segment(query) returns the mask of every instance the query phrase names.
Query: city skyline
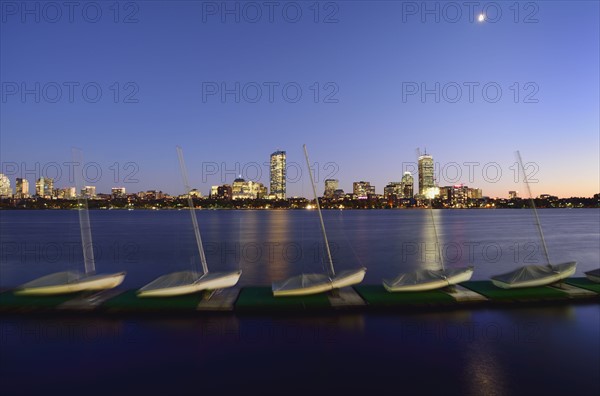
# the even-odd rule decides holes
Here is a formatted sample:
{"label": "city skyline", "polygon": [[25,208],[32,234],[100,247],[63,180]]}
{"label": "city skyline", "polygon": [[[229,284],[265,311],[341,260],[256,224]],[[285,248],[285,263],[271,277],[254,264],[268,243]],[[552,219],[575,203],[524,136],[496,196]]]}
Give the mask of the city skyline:
{"label": "city skyline", "polygon": [[[426,147],[446,176],[452,176],[458,163],[462,178],[447,177],[437,183],[477,185],[489,196],[505,196],[507,191],[523,189],[521,182],[514,182],[514,150],[521,149],[525,162],[536,164],[534,194],[548,193],[560,196],[591,196],[600,190],[599,122],[599,6],[597,2],[545,2],[539,5],[539,13],[525,24],[525,9],[517,16],[507,3],[500,20],[471,20],[465,9],[459,22],[439,17],[407,14],[401,2],[370,3],[360,2],[336,2],[335,23],[322,23],[327,14],[323,8],[315,24],[313,9],[303,9],[304,19],[295,24],[285,20],[252,22],[203,14],[202,2],[190,2],[173,9],[160,2],[140,2],[137,23],[116,23],[108,17],[96,24],[83,20],[34,23],[8,14],[0,27],[2,102],[0,113],[0,171],[15,180],[12,167],[31,169],[70,161],[70,146],[81,147],[86,162],[98,163],[103,173],[97,190],[108,191],[115,185],[126,185],[129,191],[156,189],[182,194],[174,148],[179,143],[195,153],[188,158],[191,182],[206,194],[211,185],[222,184],[220,174],[239,168],[238,174],[259,164],[261,184],[269,185],[268,153],[278,147],[286,148],[288,164],[303,165],[301,145],[308,144],[313,160],[321,165],[319,179],[337,178],[343,190],[350,191],[353,181],[368,180],[380,191],[391,181],[399,181],[408,166],[417,167],[416,147]],[[306,180],[286,184],[287,196],[309,196]],[[203,179],[203,164],[218,164],[218,174]],[[498,181],[485,181],[498,169],[503,173]],[[499,88],[503,94],[497,102],[492,96]],[[92,94],[99,89],[103,95],[97,100]],[[294,92],[299,88],[303,94],[297,101]],[[22,42],[28,42],[28,51],[22,52]],[[365,23],[373,29],[360,29]]]}
{"label": "city skyline", "polygon": [[[339,179],[330,179],[320,180],[317,173],[315,182],[323,187],[322,197],[332,197],[336,195],[353,194],[359,199],[366,199],[369,194],[385,195],[391,193],[403,198],[437,198],[450,193],[442,190],[469,188],[478,190],[477,197],[482,197],[482,188],[453,180],[445,180],[442,176],[444,171],[426,149],[423,154],[417,148],[418,160],[416,164],[405,163],[408,168],[416,168],[417,189],[415,193],[415,175],[409,171],[405,171],[400,179],[389,181],[377,191],[377,186],[366,180],[352,181],[351,189],[340,188]],[[231,197],[235,199],[261,198],[276,199],[285,199],[287,182],[286,151],[278,150],[270,154],[269,169],[269,188],[259,180],[245,179],[240,172],[231,182],[227,181],[219,184],[212,184],[203,192],[202,188],[194,187],[192,191],[197,196],[206,196]],[[55,179],[42,176],[34,180],[35,194],[30,193],[28,179],[16,177],[14,189],[9,178],[0,172],[0,196],[9,194],[16,198],[28,196],[75,198],[77,188],[68,184],[54,185]],[[183,196],[186,192],[174,193],[157,187],[143,190],[130,189],[130,194],[154,191],[173,196]],[[529,198],[518,194],[520,190],[507,190],[505,195],[483,195],[492,198]],[[95,197],[97,186],[86,183],[81,189],[81,193],[89,197]],[[117,196],[126,196],[126,186],[111,186],[110,195]],[[515,179],[522,178],[515,163],[510,168]],[[540,192],[536,195],[532,193],[534,198],[542,196],[559,196],[548,192]],[[210,167],[206,167],[208,173],[213,176],[215,172],[214,163],[210,163]],[[259,162],[251,162],[252,170],[258,174]],[[478,164],[468,163],[468,169],[471,175]],[[530,168],[526,162],[525,166],[529,181],[532,180]],[[70,163],[69,172],[75,172],[78,167]],[[452,162],[452,170],[461,169],[458,163]],[[234,173],[229,168],[224,175],[231,177]],[[303,173],[299,163],[294,171]],[[54,169],[61,166],[57,163],[53,163]],[[495,171],[500,169],[495,165],[491,168]],[[293,195],[292,197],[308,197],[304,195]],[[320,166],[319,162],[314,162],[312,166]],[[577,197],[575,195],[560,197],[563,198]],[[93,166],[93,171],[98,173],[98,169]],[[109,195],[106,191],[98,194]],[[332,164],[327,162],[328,168]],[[85,177],[81,180],[87,181]]]}

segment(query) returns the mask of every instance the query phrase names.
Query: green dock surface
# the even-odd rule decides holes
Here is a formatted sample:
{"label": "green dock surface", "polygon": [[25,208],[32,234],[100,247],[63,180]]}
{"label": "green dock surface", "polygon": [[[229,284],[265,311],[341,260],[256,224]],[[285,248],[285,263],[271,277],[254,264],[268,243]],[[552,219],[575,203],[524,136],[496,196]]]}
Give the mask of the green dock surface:
{"label": "green dock surface", "polygon": [[389,292],[381,285],[366,285],[353,287],[366,302],[369,306],[378,307],[410,306],[427,305],[450,305],[456,303],[455,299],[446,293],[440,290],[417,292],[399,292],[393,293]]}
{"label": "green dock surface", "polygon": [[0,293],[0,309],[5,310],[14,310],[31,311],[48,310],[53,309],[57,306],[67,301],[79,296],[79,294],[60,295],[52,296],[24,296],[16,295],[11,291],[8,291]]}
{"label": "green dock surface", "polygon": [[180,296],[160,298],[154,297],[147,297],[139,298],[136,293],[136,290],[129,290],[105,302],[102,306],[105,310],[113,311],[144,312],[194,311],[202,299],[202,295],[200,293]]}
{"label": "green dock surface", "polygon": [[270,287],[247,287],[242,289],[235,304],[235,309],[243,311],[270,310],[302,311],[305,310],[320,310],[332,308],[326,293],[323,293],[314,295],[285,297],[274,297]]}
{"label": "green dock surface", "polygon": [[244,287],[240,289],[229,289],[215,293],[208,299],[202,294],[163,298],[139,298],[134,290],[120,291],[116,289],[99,293],[52,296],[19,296],[10,291],[0,292],[0,313],[98,312],[107,314],[116,313],[134,314],[139,313],[191,313],[201,315],[210,310],[259,313],[280,312],[296,313],[301,312],[329,312],[348,309],[362,311],[374,310],[431,309],[443,309],[451,307],[470,307],[485,306],[491,303],[517,306],[521,303],[544,303],[590,301],[600,301],[600,285],[592,282],[585,278],[571,278],[565,281],[566,287],[559,285],[518,289],[502,289],[493,285],[491,281],[469,281],[461,284],[459,289],[466,288],[474,293],[461,297],[459,292],[451,293],[445,289],[422,292],[390,293],[381,285],[358,285],[352,288],[343,289],[336,295],[326,293],[306,296],[290,297],[274,297],[270,287]]}
{"label": "green dock surface", "polygon": [[521,301],[552,300],[563,300],[569,298],[568,294],[559,290],[547,286],[526,288],[508,289],[504,289],[497,287],[490,281],[466,281],[468,282],[461,283],[461,285],[473,291],[483,295],[493,301],[506,301],[510,300]]}
{"label": "green dock surface", "polygon": [[592,291],[597,293],[600,294],[600,283],[596,283],[591,281],[587,278],[569,278],[564,282],[571,285],[577,287]]}

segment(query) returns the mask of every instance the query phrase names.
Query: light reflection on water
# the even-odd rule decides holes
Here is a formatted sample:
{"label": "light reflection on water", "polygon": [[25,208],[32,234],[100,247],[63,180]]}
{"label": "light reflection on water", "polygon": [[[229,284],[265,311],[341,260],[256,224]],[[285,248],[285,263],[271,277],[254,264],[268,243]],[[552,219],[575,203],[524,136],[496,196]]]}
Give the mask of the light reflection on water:
{"label": "light reflection on water", "polygon": [[345,314],[314,316],[246,316],[222,315],[192,318],[53,318],[4,317],[0,325],[0,379],[4,390],[18,388],[26,392],[36,392],[63,386],[66,380],[72,386],[94,383],[93,393],[110,392],[116,381],[136,392],[184,391],[194,389],[201,381],[204,391],[219,391],[225,382],[230,392],[261,391],[267,395],[292,385],[291,394],[314,393],[316,384],[351,394],[370,392],[404,393],[493,394],[596,394],[600,389],[599,379],[600,317],[597,305],[589,305],[397,314]]}
{"label": "light reflection on water", "polygon": [[[432,393],[457,394],[600,394],[600,311],[597,304],[588,305],[526,308],[464,310],[402,314],[344,314],[290,317],[220,315],[197,318],[48,318],[2,317],[0,324],[0,391],[38,393],[63,388],[66,380],[74,388],[88,389],[94,383],[91,393],[111,394],[115,388],[128,393],[196,393],[200,383],[203,392],[249,393],[278,394],[358,394]],[[215,270],[243,268],[242,285],[266,284],[302,272],[325,271],[322,239],[315,211],[197,211],[210,269]],[[365,283],[378,283],[382,278],[419,267],[437,268],[439,257],[429,211],[424,210],[336,211],[323,212],[337,269],[368,267]],[[162,274],[199,265],[188,211],[91,211],[98,271],[128,271],[124,287],[138,287]],[[475,264],[474,279],[484,279],[526,263],[543,262],[531,212],[519,210],[450,210],[433,212],[446,267]],[[73,211],[3,211],[0,215],[0,287],[11,287],[46,273],[81,267],[81,256],[77,213]],[[551,257],[556,261],[578,260],[577,275],[599,266],[600,236],[600,210],[540,210]]]}
{"label": "light reflection on water", "polygon": [[[240,285],[264,285],[303,272],[323,272],[326,267],[322,238],[316,212],[300,210],[243,210],[197,211],[209,266],[213,271],[243,268]],[[326,210],[323,214],[337,270],[367,266],[366,283],[377,283],[400,272],[422,267],[434,268],[439,265],[439,256],[429,210]],[[164,273],[189,269],[199,262],[188,211],[90,211],[98,272],[126,271],[125,287],[139,287]],[[530,210],[433,210],[445,265],[449,267],[475,265],[474,281],[505,272],[524,264],[544,263],[536,230]],[[3,211],[0,215],[0,229],[2,252],[0,259],[0,287],[14,286],[46,273],[81,268],[82,262],[77,213],[73,211]],[[600,236],[600,209],[551,209],[539,211],[553,263],[578,260],[577,275],[599,266]]]}
{"label": "light reflection on water", "polygon": [[287,393],[322,394],[323,390],[351,394],[435,393],[476,395],[483,394],[597,394],[600,390],[600,341],[598,334],[600,315],[597,304],[549,307],[463,310],[444,312],[369,314],[344,314],[309,316],[290,316],[218,315],[193,318],[95,317],[34,318],[21,316],[4,316],[0,324],[0,381],[3,392],[18,389],[25,393],[62,389],[66,381],[75,388],[93,385],[91,393],[112,393],[115,388],[132,393],[151,392],[181,393],[195,391],[200,382],[204,392],[217,392],[226,386],[229,394],[255,392],[274,395],[291,386]]}

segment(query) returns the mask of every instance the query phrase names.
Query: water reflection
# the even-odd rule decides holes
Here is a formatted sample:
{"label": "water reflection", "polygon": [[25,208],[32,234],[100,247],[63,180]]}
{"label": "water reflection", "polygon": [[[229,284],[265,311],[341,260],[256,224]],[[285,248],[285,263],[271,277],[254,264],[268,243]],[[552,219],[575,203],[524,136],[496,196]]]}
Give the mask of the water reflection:
{"label": "water reflection", "polygon": [[[136,391],[165,392],[176,389],[195,389],[200,374],[207,379],[202,387],[215,392],[226,383],[230,392],[242,394],[252,386],[266,394],[278,392],[293,383],[295,393],[313,394],[316,383],[337,389],[335,393],[362,394],[395,393],[394,383],[424,393],[477,394],[581,394],[580,389],[595,395],[599,391],[598,374],[600,367],[598,330],[600,315],[596,303],[588,306],[542,307],[519,309],[489,309],[403,314],[348,314],[300,316],[208,315],[186,318],[129,318],[124,320],[105,318],[33,319],[22,317],[5,317],[0,323],[0,360],[3,391],[40,392],[50,386],[61,386],[68,376],[71,386],[82,386],[100,375],[106,380],[96,382],[96,391],[110,393],[115,381]],[[31,382],[32,372],[44,379]],[[352,381],[338,381],[345,377]]]}
{"label": "water reflection", "polygon": [[504,385],[506,381],[499,358],[497,354],[497,348],[494,343],[484,342],[474,342],[466,345],[466,356],[467,364],[463,374],[465,383],[467,384],[468,394],[475,395],[479,395],[483,394],[493,396],[507,394]]}
{"label": "water reflection", "polygon": [[427,220],[423,221],[421,225],[421,259],[420,268],[424,269],[435,270],[440,269],[442,257],[440,253],[443,249],[443,247],[439,245],[444,242],[440,239],[438,244],[438,238],[436,235],[436,229],[439,234],[441,222],[440,223],[441,214],[441,210],[429,210],[428,208],[427,213],[423,213],[426,217]]}
{"label": "water reflection", "polygon": [[[213,271],[235,270],[241,265],[244,272],[240,285],[269,285],[272,281],[303,272],[319,272],[325,269],[322,252],[323,242],[316,212],[300,210],[244,211],[228,210],[218,211],[202,210],[197,213],[210,267]],[[364,264],[368,269],[364,283],[379,283],[381,279],[419,268],[437,268],[439,256],[429,212],[425,210],[386,210],[376,211],[326,210],[324,216],[337,270],[356,268]],[[190,257],[199,260],[188,210],[175,211],[91,211],[94,243],[98,251],[96,267],[103,272],[128,271],[123,287],[138,288],[165,273],[190,269]],[[446,262],[449,267],[471,264],[475,265],[474,280],[486,279],[522,265],[542,262],[538,236],[529,214],[519,210],[433,210]],[[76,212],[71,211],[5,211],[0,218],[2,250],[0,257],[0,287],[12,287],[47,273],[65,270],[82,264]],[[597,267],[600,247],[600,211],[592,209],[572,210],[551,209],[541,212],[551,258],[557,262],[569,259],[578,261],[577,276]],[[301,257],[293,253],[301,246]]]}
{"label": "water reflection", "polygon": [[269,245],[268,256],[262,265],[266,267],[268,279],[277,280],[288,278],[294,273],[294,266],[297,265],[297,261],[301,258],[301,249],[299,245],[292,240],[290,218],[283,210],[272,211],[267,217],[266,230],[266,241],[274,241]]}

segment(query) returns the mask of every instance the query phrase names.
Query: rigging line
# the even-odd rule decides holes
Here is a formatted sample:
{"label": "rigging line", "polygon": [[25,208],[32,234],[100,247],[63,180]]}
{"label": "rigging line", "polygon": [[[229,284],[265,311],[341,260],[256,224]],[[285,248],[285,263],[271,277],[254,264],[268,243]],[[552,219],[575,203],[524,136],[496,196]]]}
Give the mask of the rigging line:
{"label": "rigging line", "polygon": [[330,275],[331,277],[335,276],[335,270],[333,264],[333,262],[329,245],[326,233],[323,219],[321,211],[320,204],[318,199],[311,169],[310,168],[310,164],[307,150],[306,145],[303,145],[304,152],[306,161],[311,183],[312,188],[318,211],[319,219],[320,219],[321,227],[329,261],[330,269]]}
{"label": "rigging line", "polygon": [[[78,199],[78,208],[80,232],[81,238],[84,261],[85,273],[88,275],[95,273],[95,262],[92,237],[87,198],[87,194],[83,194],[81,190],[83,189],[82,174],[79,172],[75,172],[76,182],[75,180],[76,188],[80,190],[75,192]],[[83,158],[81,149],[72,147],[72,157],[75,164],[81,164],[83,170]]]}
{"label": "rigging line", "polygon": [[190,193],[191,191],[189,184],[187,170],[185,164],[181,147],[176,146],[179,162],[180,168],[184,185],[188,199],[188,203],[196,240],[198,249],[200,256],[202,268],[204,274],[208,273],[208,269],[205,255],[201,238],[199,228],[192,198]]}
{"label": "rigging line", "polygon": [[342,225],[342,234],[344,238],[350,247],[350,249],[361,267],[365,267],[362,260],[353,247],[353,245],[350,241],[345,232],[345,225],[343,213],[343,210],[340,210],[341,215],[337,218],[342,220],[340,222]]}
{"label": "rigging line", "polygon": [[527,176],[524,167],[520,153],[518,150],[516,153],[518,160],[528,192],[536,223],[539,233],[543,248],[544,253],[548,267],[552,268],[550,261],[549,255],[543,232],[540,221],[532,194]]}

